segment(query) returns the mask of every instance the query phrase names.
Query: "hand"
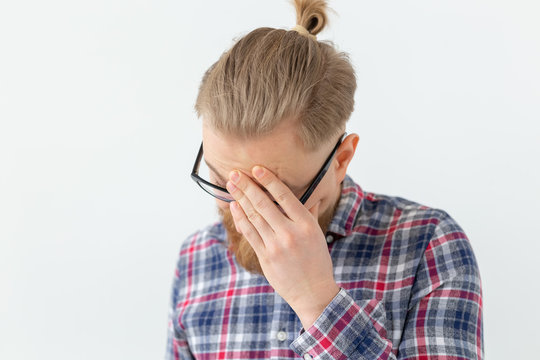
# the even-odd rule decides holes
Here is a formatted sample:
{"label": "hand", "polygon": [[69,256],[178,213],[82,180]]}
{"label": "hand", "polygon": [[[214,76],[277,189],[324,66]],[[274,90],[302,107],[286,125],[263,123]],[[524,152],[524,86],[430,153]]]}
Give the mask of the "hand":
{"label": "hand", "polygon": [[334,279],[332,264],[326,241],[318,222],[319,202],[308,210],[296,197],[287,186],[280,181],[272,172],[256,165],[252,170],[253,175],[261,185],[265,187],[280,206],[282,210],[278,208],[266,193],[246,174],[235,170],[230,173],[227,188],[236,201],[230,203],[231,212],[237,228],[244,236],[253,248],[258,258],[265,277],[274,289],[293,309],[299,317],[305,329],[309,328],[340,290]]}

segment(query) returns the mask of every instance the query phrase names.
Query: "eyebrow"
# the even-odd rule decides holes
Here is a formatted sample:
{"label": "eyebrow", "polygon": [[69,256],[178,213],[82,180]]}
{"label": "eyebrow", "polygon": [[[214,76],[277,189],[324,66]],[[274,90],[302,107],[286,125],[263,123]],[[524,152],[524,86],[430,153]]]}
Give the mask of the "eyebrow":
{"label": "eyebrow", "polygon": [[[205,158],[204,161],[206,164],[214,173],[218,178],[221,182],[225,183],[228,181],[220,175],[216,168],[215,168],[209,163],[208,163]],[[294,190],[298,190],[298,187],[294,186],[292,186],[286,182],[280,179],[289,189]]]}

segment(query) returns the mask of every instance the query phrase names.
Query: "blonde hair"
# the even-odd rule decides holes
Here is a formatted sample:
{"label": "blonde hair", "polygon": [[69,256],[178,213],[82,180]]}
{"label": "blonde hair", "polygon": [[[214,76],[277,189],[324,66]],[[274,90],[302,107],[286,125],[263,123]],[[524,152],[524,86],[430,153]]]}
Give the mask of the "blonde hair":
{"label": "blonde hair", "polygon": [[251,138],[268,134],[282,121],[294,121],[298,123],[298,134],[307,149],[312,150],[329,141],[333,141],[342,133],[354,107],[354,93],[356,89],[355,73],[346,53],[337,51],[331,42],[316,41],[315,36],[327,25],[326,0],[294,0],[297,25],[304,27],[309,34],[293,31],[264,27],[253,30],[238,41],[207,70],[202,79],[195,107],[198,116],[222,133],[242,138]]}

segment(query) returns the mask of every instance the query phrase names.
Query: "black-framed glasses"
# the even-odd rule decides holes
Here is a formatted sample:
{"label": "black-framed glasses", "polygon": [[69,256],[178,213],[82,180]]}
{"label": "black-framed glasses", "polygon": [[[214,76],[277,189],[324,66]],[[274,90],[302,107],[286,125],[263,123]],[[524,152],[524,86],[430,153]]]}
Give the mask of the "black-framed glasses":
{"label": "black-framed glasses", "polygon": [[[206,192],[218,199],[227,202],[231,202],[235,200],[226,188],[219,186],[208,181],[199,176],[199,169],[203,154],[203,143],[201,142],[200,148],[191,174],[191,178]],[[311,195],[330,167],[331,162],[337,150],[341,144],[347,133],[344,133],[340,138],[321,168],[311,183],[299,200],[304,205]]]}

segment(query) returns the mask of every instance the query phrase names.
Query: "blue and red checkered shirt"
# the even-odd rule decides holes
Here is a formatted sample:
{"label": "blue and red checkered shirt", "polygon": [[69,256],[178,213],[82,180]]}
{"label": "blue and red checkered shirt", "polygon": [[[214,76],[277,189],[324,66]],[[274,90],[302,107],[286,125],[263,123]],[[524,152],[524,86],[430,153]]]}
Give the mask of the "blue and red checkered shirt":
{"label": "blue and red checkered shirt", "polygon": [[342,194],[333,219],[326,234],[336,282],[341,287],[340,291],[310,328],[304,330],[299,319],[289,305],[276,293],[263,276],[251,274],[241,267],[227,248],[226,230],[219,222],[191,235],[181,246],[173,283],[169,321],[166,359],[173,359],[483,359],[482,289],[478,265],[470,243],[462,228],[443,210],[431,208],[402,198],[366,192],[347,175],[342,185]]}

